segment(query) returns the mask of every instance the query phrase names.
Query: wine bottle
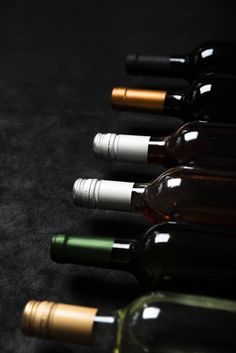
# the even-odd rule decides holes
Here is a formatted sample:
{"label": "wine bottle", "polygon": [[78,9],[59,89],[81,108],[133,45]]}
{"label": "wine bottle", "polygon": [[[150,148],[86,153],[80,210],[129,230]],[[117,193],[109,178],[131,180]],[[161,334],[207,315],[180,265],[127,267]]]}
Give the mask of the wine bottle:
{"label": "wine bottle", "polygon": [[95,154],[98,158],[111,160],[160,164],[166,167],[170,167],[179,165],[200,166],[219,168],[228,168],[232,170],[236,168],[236,125],[232,124],[225,124],[209,123],[202,121],[193,121],[182,126],[176,131],[169,136],[161,137],[126,135],[118,135],[110,133],[104,134],[98,133],[95,137],[93,143],[93,149]]}
{"label": "wine bottle", "polygon": [[92,179],[79,179],[75,181],[73,189],[73,196],[75,204],[78,206],[97,209],[106,209],[133,212],[140,212],[147,216],[152,223],[159,223],[165,221],[174,221],[186,223],[200,223],[230,225],[236,225],[236,174],[231,171],[197,168],[183,166],[169,169],[163,173],[153,181],[149,183],[140,183]]}
{"label": "wine bottle", "polygon": [[127,56],[126,63],[126,69],[129,74],[139,75],[168,76],[184,78],[190,81],[207,72],[225,73],[236,74],[236,42],[217,40],[212,40],[204,43],[199,46],[189,54],[185,55],[153,55],[131,54]]}
{"label": "wine bottle", "polygon": [[185,121],[200,120],[226,122],[236,122],[235,116],[236,112],[235,100],[236,90],[236,78],[220,75],[208,74],[193,82],[189,88],[177,91],[163,90],[131,89],[132,88],[117,87],[113,88],[111,98],[113,107],[124,110],[126,109],[141,110],[160,113],[166,115],[178,116]]}
{"label": "wine bottle", "polygon": [[199,352],[204,353],[234,353],[236,349],[235,331],[236,323],[236,302],[232,300],[215,299],[210,297],[164,292],[158,292],[140,298],[135,301],[125,308],[114,312],[105,312],[100,309],[45,301],[29,301],[25,306],[22,317],[22,331],[27,335],[48,339],[81,344],[90,344],[100,351],[126,353],[170,353],[174,352],[189,353]]}
{"label": "wine bottle", "polygon": [[231,286],[236,280],[236,235],[235,228],[202,225],[184,224],[178,224],[174,222],[169,222],[154,226],[136,239],[122,239],[55,234],[52,239],[50,252],[52,260],[59,263],[68,263],[94,266],[127,271],[133,273],[144,288],[152,289],[165,289],[204,294],[217,295],[228,292],[235,297],[236,292]]}

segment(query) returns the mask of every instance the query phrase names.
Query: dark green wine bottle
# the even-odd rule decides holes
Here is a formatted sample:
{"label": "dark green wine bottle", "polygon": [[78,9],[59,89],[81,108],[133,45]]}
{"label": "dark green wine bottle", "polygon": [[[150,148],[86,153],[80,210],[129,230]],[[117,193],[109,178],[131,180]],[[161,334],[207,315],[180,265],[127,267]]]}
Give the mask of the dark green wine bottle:
{"label": "dark green wine bottle", "polygon": [[126,61],[126,67],[129,74],[139,75],[162,76],[168,76],[184,78],[191,81],[203,73],[212,72],[236,74],[236,42],[225,40],[210,40],[200,45],[190,53],[186,55],[154,55],[132,54],[128,55]]}
{"label": "dark green wine bottle", "polygon": [[220,294],[230,292],[230,296],[235,295],[236,291],[231,288],[231,284],[236,281],[236,229],[224,227],[213,227],[205,225],[178,224],[173,222],[169,222],[154,226],[136,240],[131,240],[108,238],[74,236],[58,234],[52,238],[51,249],[51,259],[60,263],[69,263],[96,266],[106,268],[124,270],[133,273],[145,288],[152,289],[167,289],[208,294]]}

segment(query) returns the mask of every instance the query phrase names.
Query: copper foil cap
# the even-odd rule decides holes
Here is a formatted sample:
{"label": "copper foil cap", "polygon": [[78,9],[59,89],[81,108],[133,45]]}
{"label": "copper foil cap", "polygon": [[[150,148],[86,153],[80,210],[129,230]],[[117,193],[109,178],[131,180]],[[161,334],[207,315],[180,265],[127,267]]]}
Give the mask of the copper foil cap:
{"label": "copper foil cap", "polygon": [[162,111],[163,109],[165,99],[166,95],[166,91],[156,90],[132,89],[127,88],[123,87],[115,87],[112,91],[112,97],[111,95],[112,105],[121,108],[138,108],[146,110]]}
{"label": "copper foil cap", "polygon": [[44,301],[32,301],[27,302],[22,315],[22,331],[27,335],[56,340],[78,343],[83,343],[87,344],[91,342],[94,319],[98,309],[94,308],[70,305]]}

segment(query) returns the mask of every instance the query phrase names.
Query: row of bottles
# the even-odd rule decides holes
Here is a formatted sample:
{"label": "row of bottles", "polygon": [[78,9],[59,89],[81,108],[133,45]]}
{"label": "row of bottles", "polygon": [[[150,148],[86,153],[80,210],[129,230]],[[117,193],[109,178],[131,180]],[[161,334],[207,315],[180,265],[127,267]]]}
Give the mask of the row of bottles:
{"label": "row of bottles", "polygon": [[[235,62],[236,54],[236,43],[212,41],[202,45],[190,55],[180,56],[160,56],[128,55],[127,60],[127,71],[134,74],[147,74],[184,77],[192,82],[190,88],[179,92],[115,88],[112,93],[112,105],[119,108],[145,109],[179,117],[188,122],[170,135],[163,137],[147,136],[117,135],[113,133],[97,133],[93,142],[94,153],[99,158],[111,160],[160,164],[168,169],[151,182],[144,183],[78,178],[73,185],[73,199],[76,206],[82,207],[140,213],[147,217],[153,226],[135,239],[59,234],[52,236],[50,254],[53,261],[64,264],[68,263],[100,267],[107,271],[111,269],[132,272],[145,290],[159,290],[134,301],[124,309],[105,314],[101,309],[42,301],[30,301],[26,304],[22,317],[22,331],[28,335],[83,344],[92,344],[102,351],[121,353],[157,353],[188,352],[217,353],[234,352],[236,348],[235,334],[236,312],[235,290],[232,286],[236,278],[235,240],[236,208],[234,200],[236,196],[236,159],[235,140],[236,134],[234,96],[236,92]],[[211,298],[228,296],[231,291],[229,299]]]}

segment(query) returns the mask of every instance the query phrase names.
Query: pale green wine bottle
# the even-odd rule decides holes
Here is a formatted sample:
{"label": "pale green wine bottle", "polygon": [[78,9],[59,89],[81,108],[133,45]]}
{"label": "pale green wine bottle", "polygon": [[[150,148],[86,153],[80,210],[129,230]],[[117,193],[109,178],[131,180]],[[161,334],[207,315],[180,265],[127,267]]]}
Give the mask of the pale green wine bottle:
{"label": "pale green wine bottle", "polygon": [[231,301],[183,294],[163,293],[154,293],[136,300],[124,309],[109,313],[105,313],[95,308],[81,307],[73,305],[61,304],[44,301],[40,302],[34,301],[28,302],[23,312],[22,329],[25,334],[49,339],[82,344],[90,344],[100,351],[120,353],[235,353],[236,349],[235,331],[236,327],[236,301]]}

